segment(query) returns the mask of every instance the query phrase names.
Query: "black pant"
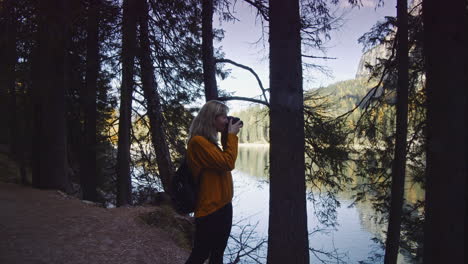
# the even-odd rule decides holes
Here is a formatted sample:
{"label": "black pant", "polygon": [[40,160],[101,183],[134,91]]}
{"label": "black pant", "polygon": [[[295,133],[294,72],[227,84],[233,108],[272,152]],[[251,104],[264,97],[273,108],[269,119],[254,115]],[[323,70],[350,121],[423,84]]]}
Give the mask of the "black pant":
{"label": "black pant", "polygon": [[223,257],[225,248],[226,248],[232,225],[232,204],[228,203],[227,205],[211,214],[207,216],[196,218],[195,221],[196,226],[194,244],[191,254],[186,264],[202,264],[209,256],[210,258],[209,264],[223,264]]}

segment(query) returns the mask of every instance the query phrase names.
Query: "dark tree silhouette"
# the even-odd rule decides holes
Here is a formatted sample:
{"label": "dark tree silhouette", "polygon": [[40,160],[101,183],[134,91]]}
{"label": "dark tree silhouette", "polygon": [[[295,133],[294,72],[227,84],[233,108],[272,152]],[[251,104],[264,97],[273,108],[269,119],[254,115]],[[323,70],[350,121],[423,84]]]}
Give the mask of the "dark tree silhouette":
{"label": "dark tree silhouette", "polygon": [[130,135],[131,123],[132,95],[134,83],[134,60],[136,53],[136,4],[137,0],[124,0],[123,5],[122,46],[122,80],[121,89],[120,110],[118,140],[117,167],[117,206],[127,205],[131,204],[131,186],[130,163]]}
{"label": "dark tree silhouette", "polygon": [[33,110],[34,114],[33,157],[33,186],[40,188],[46,188],[66,190],[68,186],[67,166],[67,155],[65,109],[65,90],[64,73],[66,20],[64,16],[66,3],[62,0],[39,1],[39,24],[37,37],[37,45],[34,58],[33,73],[34,78],[33,83],[34,102]]}
{"label": "dark tree silhouette", "polygon": [[99,58],[99,18],[100,0],[91,0],[88,8],[87,35],[86,70],[86,86],[83,96],[85,115],[84,120],[85,143],[83,147],[82,157],[82,161],[81,181],[83,193],[83,199],[93,201],[97,201],[97,178],[96,157],[97,109],[96,101],[97,99],[97,80],[100,67]]}
{"label": "dark tree silhouette", "polygon": [[466,225],[467,209],[466,205],[467,177],[468,164],[467,160],[468,120],[467,111],[468,95],[466,70],[467,64],[467,2],[463,0],[442,1],[430,0],[424,0],[423,5],[424,43],[424,55],[426,62],[426,81],[428,110],[427,117],[428,134],[427,139],[426,198],[424,240],[424,264],[441,263],[466,263]]}
{"label": "dark tree silhouette", "polygon": [[18,152],[18,140],[17,117],[15,79],[15,67],[17,59],[16,45],[17,29],[17,18],[16,18],[14,1],[10,0],[7,0],[0,4],[0,30],[3,32],[0,38],[0,117],[0,123],[4,127],[9,128],[0,132],[0,143],[9,143],[10,147],[10,153],[17,157]]}
{"label": "dark tree silhouette", "polygon": [[396,264],[397,260],[400,241],[400,237],[402,214],[402,210],[404,195],[405,176],[406,166],[407,133],[408,123],[408,71],[409,67],[408,56],[408,21],[407,0],[397,0],[397,62],[398,74],[396,120],[396,134],[395,151],[392,171],[391,204],[386,242],[385,259],[385,264]]}
{"label": "dark tree silhouette", "polygon": [[308,233],[307,226],[306,197],[305,175],[304,108],[302,80],[301,49],[299,1],[271,0],[269,11],[270,74],[270,90],[271,94],[270,107],[270,189],[268,255],[267,262],[271,264],[278,263],[309,263]]}
{"label": "dark tree silhouette", "polygon": [[149,118],[151,139],[156,155],[156,160],[162,184],[165,191],[168,192],[171,190],[170,186],[172,177],[174,173],[174,168],[171,159],[165,129],[165,122],[162,111],[160,97],[155,80],[153,63],[151,57],[151,50],[148,29],[148,19],[149,17],[148,4],[146,0],[139,0],[140,19],[139,23],[140,27],[140,36],[139,34],[140,44],[139,59],[141,66],[141,72],[142,86],[147,105],[147,113]]}
{"label": "dark tree silhouette", "polygon": [[213,41],[213,28],[212,24],[213,16],[214,9],[213,0],[202,0],[202,53],[203,71],[205,91],[205,97],[207,101],[218,98],[218,93],[216,79],[216,69],[214,56]]}

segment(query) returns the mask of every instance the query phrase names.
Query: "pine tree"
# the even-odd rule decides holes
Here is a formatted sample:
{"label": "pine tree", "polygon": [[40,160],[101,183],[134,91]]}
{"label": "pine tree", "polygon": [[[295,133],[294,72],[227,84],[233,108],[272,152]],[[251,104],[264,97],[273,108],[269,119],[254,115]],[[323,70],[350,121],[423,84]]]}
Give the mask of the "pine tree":
{"label": "pine tree", "polygon": [[214,57],[213,40],[214,35],[213,32],[212,20],[213,20],[214,5],[213,0],[202,0],[202,52],[203,70],[205,90],[205,97],[206,101],[212,100],[218,98],[218,92],[216,80],[216,70]]}
{"label": "pine tree", "polygon": [[117,162],[117,206],[128,205],[132,203],[132,193],[130,169],[130,140],[132,101],[132,96],[134,85],[134,59],[136,55],[136,30],[137,26],[136,3],[137,0],[125,0],[123,3],[122,41],[122,77],[120,105],[119,130]]}
{"label": "pine tree", "polygon": [[141,76],[144,95],[146,99],[150,126],[151,140],[155,151],[158,168],[163,187],[166,192],[170,192],[171,180],[174,174],[174,168],[171,159],[166,132],[166,126],[162,111],[161,100],[155,80],[153,63],[151,59],[151,51],[148,28],[148,22],[149,14],[148,5],[146,0],[139,0],[140,19],[139,23],[140,27],[140,44],[139,59],[141,66]]}
{"label": "pine tree", "polygon": [[466,69],[468,39],[467,38],[467,2],[463,0],[456,0],[443,2],[426,0],[423,4],[424,38],[424,55],[426,62],[426,80],[428,108],[427,119],[428,125],[426,171],[426,220],[424,230],[424,263],[465,263],[467,259],[466,254],[467,204],[466,206],[468,166],[468,126],[467,105],[468,99]]}
{"label": "pine tree", "polygon": [[0,143],[4,144],[9,142],[10,148],[10,152],[14,156],[18,155],[18,140],[17,117],[16,99],[15,68],[17,57],[16,47],[17,27],[17,19],[14,1],[10,0],[7,0],[0,3],[0,30],[3,32],[0,38],[0,61],[3,61],[0,64],[0,123],[7,128],[0,131]]}
{"label": "pine tree", "polygon": [[33,72],[34,114],[34,135],[33,139],[34,145],[32,157],[33,161],[33,183],[34,187],[67,190],[69,186],[67,171],[67,155],[65,109],[65,92],[64,69],[66,37],[65,0],[49,0],[39,2],[39,13],[38,40],[34,58]]}
{"label": "pine tree", "polygon": [[399,0],[397,3],[397,23],[398,27],[397,36],[397,50],[398,76],[396,120],[396,127],[395,152],[392,170],[391,204],[388,227],[385,256],[385,264],[396,264],[399,250],[401,224],[402,216],[406,166],[407,131],[408,125],[408,48],[408,19],[407,8],[408,4],[406,0]]}
{"label": "pine tree", "polygon": [[293,1],[272,0],[269,7],[270,29],[269,39],[270,47],[270,87],[271,91],[270,124],[270,192],[268,252],[267,262],[271,264],[276,263],[309,263],[309,255],[307,221],[305,177],[304,143],[304,125],[301,50],[299,0]]}
{"label": "pine tree", "polygon": [[97,169],[96,165],[97,153],[96,154],[97,146],[96,136],[97,134],[97,80],[100,68],[99,57],[99,12],[101,5],[100,0],[91,0],[88,8],[87,27],[87,41],[86,64],[86,86],[85,91],[82,96],[83,98],[85,111],[84,122],[85,143],[83,147],[82,156],[82,161],[81,180],[83,192],[83,199],[93,201],[97,201]]}

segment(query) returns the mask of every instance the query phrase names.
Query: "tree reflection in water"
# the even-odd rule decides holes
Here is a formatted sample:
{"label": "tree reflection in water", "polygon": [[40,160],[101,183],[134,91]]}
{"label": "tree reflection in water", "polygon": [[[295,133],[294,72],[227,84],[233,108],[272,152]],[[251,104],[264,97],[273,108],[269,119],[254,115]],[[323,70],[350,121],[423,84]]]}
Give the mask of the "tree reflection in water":
{"label": "tree reflection in water", "polygon": [[[383,254],[382,248],[371,240],[375,237],[383,238],[386,226],[375,222],[373,218],[376,214],[369,202],[359,203],[352,207],[348,207],[352,204],[352,194],[350,190],[352,186],[337,195],[342,207],[337,208],[337,217],[338,225],[335,229],[322,227],[314,215],[314,205],[308,201],[308,225],[311,236],[309,240],[310,246],[318,250],[330,252],[338,251],[334,254],[347,253],[343,260],[349,263],[356,263],[376,254]],[[240,145],[235,170],[233,174],[235,188],[234,209],[234,222],[242,220],[242,224],[254,228],[256,241],[267,238],[268,230],[268,215],[269,197],[268,174],[269,152],[268,145]],[[417,186],[407,184],[413,187],[406,191],[406,196],[410,201],[424,196]],[[239,227],[236,232],[233,228],[233,236],[237,237],[241,234]],[[315,263],[319,260],[311,252],[311,262]],[[258,255],[266,254],[266,245],[263,245],[262,250]],[[234,242],[231,238],[231,248],[234,248]],[[315,232],[318,228],[326,232]],[[352,173],[352,166],[347,172]],[[400,258],[405,264],[404,258]]]}

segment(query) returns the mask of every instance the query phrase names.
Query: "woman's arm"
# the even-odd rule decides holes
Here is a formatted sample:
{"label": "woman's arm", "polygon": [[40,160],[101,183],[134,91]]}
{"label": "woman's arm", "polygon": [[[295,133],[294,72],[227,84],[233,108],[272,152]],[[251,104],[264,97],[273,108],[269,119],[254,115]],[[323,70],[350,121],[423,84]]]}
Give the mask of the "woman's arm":
{"label": "woman's arm", "polygon": [[201,136],[196,136],[191,139],[189,143],[189,147],[188,154],[191,161],[198,167],[202,168],[215,169],[225,171],[231,171],[234,169],[237,156],[238,146],[238,138],[235,134],[229,133],[227,136],[226,147],[225,145],[224,150],[220,150],[217,146],[205,138]]}

